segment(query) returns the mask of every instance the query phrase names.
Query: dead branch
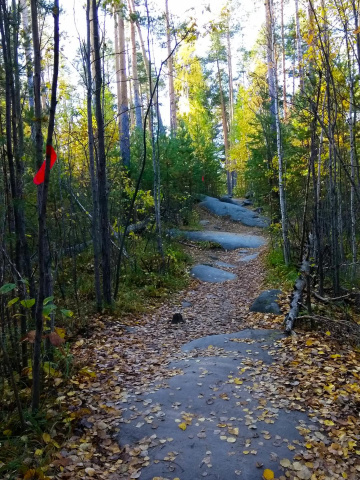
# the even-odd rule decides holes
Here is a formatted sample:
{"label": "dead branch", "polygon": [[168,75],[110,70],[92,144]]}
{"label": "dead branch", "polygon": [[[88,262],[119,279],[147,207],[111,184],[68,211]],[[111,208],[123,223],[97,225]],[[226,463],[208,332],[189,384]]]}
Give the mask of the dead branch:
{"label": "dead branch", "polygon": [[322,302],[327,304],[333,302],[339,301],[350,298],[351,296],[351,294],[347,294],[342,296],[332,298],[328,297],[323,297],[318,294],[315,292],[313,292],[313,293],[315,297],[316,298]]}

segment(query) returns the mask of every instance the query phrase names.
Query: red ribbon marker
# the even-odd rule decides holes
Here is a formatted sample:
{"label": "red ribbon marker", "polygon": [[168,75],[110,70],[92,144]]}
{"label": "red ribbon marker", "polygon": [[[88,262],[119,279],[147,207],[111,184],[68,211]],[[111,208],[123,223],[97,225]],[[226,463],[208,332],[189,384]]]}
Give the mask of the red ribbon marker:
{"label": "red ribbon marker", "polygon": [[[33,182],[37,185],[39,185],[44,182],[45,176],[45,174],[46,160],[45,160],[38,171],[33,180]],[[50,170],[51,170],[56,161],[57,157],[57,155],[54,149],[51,145],[48,145],[46,149],[46,154],[51,156],[50,157]]]}
{"label": "red ribbon marker", "polygon": [[203,175],[202,178],[203,183],[205,180]]}

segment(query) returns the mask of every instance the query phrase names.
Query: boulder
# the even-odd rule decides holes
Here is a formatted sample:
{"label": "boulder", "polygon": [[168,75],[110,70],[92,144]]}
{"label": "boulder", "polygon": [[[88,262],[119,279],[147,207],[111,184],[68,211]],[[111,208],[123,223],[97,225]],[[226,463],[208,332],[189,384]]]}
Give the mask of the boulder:
{"label": "boulder", "polygon": [[274,290],[267,290],[261,293],[258,297],[253,303],[250,308],[250,311],[254,312],[265,313],[269,313],[277,315],[281,314],[280,308],[277,302],[279,296],[281,292],[280,290]]}
{"label": "boulder", "polygon": [[220,269],[205,265],[197,265],[191,269],[190,275],[200,280],[205,282],[216,283],[222,283],[229,280],[234,280],[238,277],[236,275]]}
{"label": "boulder", "polygon": [[247,226],[265,228],[269,226],[269,220],[263,217],[259,217],[256,213],[238,204],[231,203],[219,201],[218,199],[211,197],[206,197],[204,201],[200,203],[200,206],[219,216],[229,216],[233,221],[237,221],[242,223]]}

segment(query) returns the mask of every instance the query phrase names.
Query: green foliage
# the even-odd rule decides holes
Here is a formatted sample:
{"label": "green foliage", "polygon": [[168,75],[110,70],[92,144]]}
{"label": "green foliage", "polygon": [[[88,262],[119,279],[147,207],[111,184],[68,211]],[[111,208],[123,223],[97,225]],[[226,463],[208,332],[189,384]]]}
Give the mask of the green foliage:
{"label": "green foliage", "polygon": [[132,264],[127,266],[123,271],[121,281],[122,287],[114,309],[120,314],[133,313],[138,313],[144,311],[149,305],[162,301],[173,293],[186,287],[188,283],[189,279],[186,268],[190,262],[190,258],[186,255],[179,244],[175,241],[166,241],[164,247],[164,256],[165,266],[162,258],[157,252],[156,244],[152,238],[145,239],[138,236],[132,238],[129,247],[132,257]]}
{"label": "green foliage", "polygon": [[286,266],[284,262],[283,253],[282,249],[278,247],[279,248],[272,248],[267,254],[265,258],[266,269],[267,268],[265,281],[267,286],[274,288],[281,288],[286,291],[291,290],[295,282],[298,277],[298,271],[296,267],[292,265]]}

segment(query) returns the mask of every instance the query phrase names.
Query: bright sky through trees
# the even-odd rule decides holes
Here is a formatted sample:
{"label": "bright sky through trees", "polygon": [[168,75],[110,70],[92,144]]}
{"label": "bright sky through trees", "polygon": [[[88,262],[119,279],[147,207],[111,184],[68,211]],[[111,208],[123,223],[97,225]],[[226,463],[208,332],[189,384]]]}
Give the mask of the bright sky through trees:
{"label": "bright sky through trees", "polygon": [[[205,2],[198,2],[191,0],[169,0],[169,7],[174,23],[195,19],[200,36],[197,41],[197,47],[198,55],[205,55],[210,48],[208,31],[210,22],[218,19],[221,9],[227,4],[227,0],[209,0]],[[86,33],[86,24],[84,2],[76,0],[67,0],[63,4],[65,12],[61,20],[63,27],[67,34],[66,39],[63,43],[64,53],[67,59],[67,65],[71,73],[69,80],[76,86],[77,84],[76,77],[75,60],[79,46],[79,36],[84,40]],[[250,2],[246,0],[239,0],[239,6],[233,14],[233,21],[241,24],[241,30],[235,35],[233,46],[234,63],[240,62],[239,48],[252,49],[264,20],[264,10],[262,2]],[[163,89],[159,95],[165,124],[169,125],[168,91]],[[151,14],[161,15],[165,9],[165,0],[155,0],[151,5]],[[154,44],[155,60],[158,68],[160,63],[166,56],[166,48],[161,48],[160,44]],[[113,41],[113,22],[109,12],[106,17],[106,35],[109,41]],[[103,31],[104,16],[100,15],[100,27]],[[244,72],[238,80],[244,80]],[[146,31],[144,26],[144,36]],[[114,84],[111,89],[115,89]]]}

